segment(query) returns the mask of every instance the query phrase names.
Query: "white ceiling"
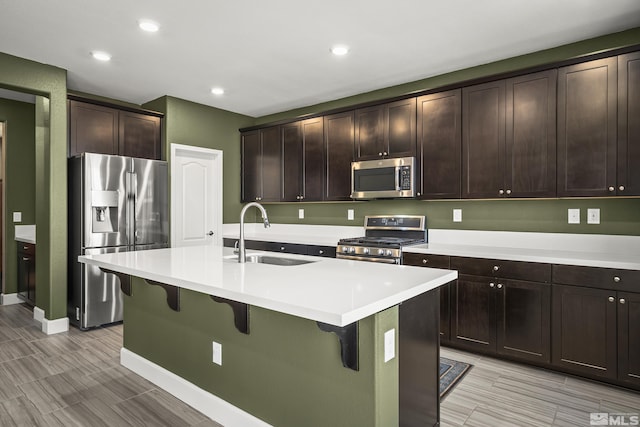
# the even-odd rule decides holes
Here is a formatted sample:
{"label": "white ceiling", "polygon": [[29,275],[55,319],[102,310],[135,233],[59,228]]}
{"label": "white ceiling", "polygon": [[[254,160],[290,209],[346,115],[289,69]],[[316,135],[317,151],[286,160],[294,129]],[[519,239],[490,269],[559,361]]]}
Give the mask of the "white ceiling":
{"label": "white ceiling", "polygon": [[[68,88],[139,104],[168,95],[252,116],[260,116],[340,98],[606,34],[640,26],[640,0],[321,0],[310,2],[295,0],[134,0],[91,1],[87,0],[13,0],[0,2],[0,51],[68,70]],[[143,33],[136,25],[140,18],[153,19],[161,25],[160,32],[153,34]],[[347,57],[333,57],[328,50],[337,42],[351,46]],[[110,63],[99,63],[90,56],[91,50],[106,50],[114,56]],[[212,86],[223,86],[227,92],[218,98],[209,92]]]}

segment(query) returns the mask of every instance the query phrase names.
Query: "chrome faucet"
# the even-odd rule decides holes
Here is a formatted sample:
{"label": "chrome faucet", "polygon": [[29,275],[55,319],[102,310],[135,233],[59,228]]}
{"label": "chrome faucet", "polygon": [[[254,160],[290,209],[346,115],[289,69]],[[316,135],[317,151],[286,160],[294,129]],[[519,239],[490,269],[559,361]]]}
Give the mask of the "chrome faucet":
{"label": "chrome faucet", "polygon": [[262,215],[264,226],[266,228],[270,227],[270,225],[266,211],[262,205],[256,202],[250,202],[243,207],[240,214],[240,235],[239,242],[238,263],[246,263],[246,254],[244,232],[244,218],[245,214],[249,207],[254,206],[260,210]]}

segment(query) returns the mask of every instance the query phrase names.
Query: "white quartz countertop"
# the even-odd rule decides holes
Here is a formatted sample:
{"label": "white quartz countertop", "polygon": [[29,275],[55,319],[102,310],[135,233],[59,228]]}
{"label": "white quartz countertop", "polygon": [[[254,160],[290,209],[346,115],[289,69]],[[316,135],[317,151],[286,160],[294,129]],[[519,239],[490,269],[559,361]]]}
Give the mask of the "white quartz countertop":
{"label": "white quartz countertop", "polygon": [[78,261],[123,273],[241,302],[292,315],[339,326],[345,326],[447,283],[457,278],[457,271],[384,264],[267,252],[268,256],[312,260],[308,264],[287,266],[251,263],[239,264],[231,249],[217,246],[194,246],[119,253],[80,256]]}
{"label": "white quartz countertop", "polygon": [[464,245],[433,243],[409,246],[403,248],[404,252],[468,257],[545,263],[620,269],[640,270],[640,253],[611,253],[529,248],[522,248],[475,245]]}
{"label": "white quartz countertop", "polygon": [[15,227],[14,240],[26,243],[36,244],[36,225],[16,225]]}

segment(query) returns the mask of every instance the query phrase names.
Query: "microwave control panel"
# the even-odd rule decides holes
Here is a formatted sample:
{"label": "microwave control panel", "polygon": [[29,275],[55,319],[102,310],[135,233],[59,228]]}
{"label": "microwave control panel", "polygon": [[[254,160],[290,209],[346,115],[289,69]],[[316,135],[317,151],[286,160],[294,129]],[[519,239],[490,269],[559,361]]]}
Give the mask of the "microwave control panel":
{"label": "microwave control panel", "polygon": [[400,190],[411,190],[412,186],[411,166],[407,165],[408,166],[403,166],[399,167],[399,175]]}

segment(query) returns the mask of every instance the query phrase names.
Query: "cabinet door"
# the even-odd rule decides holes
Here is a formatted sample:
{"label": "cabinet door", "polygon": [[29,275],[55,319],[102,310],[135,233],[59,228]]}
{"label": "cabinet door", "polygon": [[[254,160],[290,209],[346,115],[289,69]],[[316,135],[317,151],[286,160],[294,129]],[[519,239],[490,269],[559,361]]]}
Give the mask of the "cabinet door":
{"label": "cabinet door", "polygon": [[260,134],[262,154],[262,190],[261,201],[280,201],[281,194],[282,190],[281,185],[282,166],[281,159],[281,138],[279,125],[260,130]]}
{"label": "cabinet door", "polygon": [[587,62],[559,69],[558,80],[558,112],[557,117],[558,135],[558,162],[557,193],[558,197],[573,196],[603,196],[615,194],[616,184],[617,74],[617,57]]}
{"label": "cabinet door", "polygon": [[556,98],[557,70],[551,70],[506,80],[506,89],[505,186],[505,195],[513,197],[555,197],[556,193]]}
{"label": "cabinet door", "polygon": [[281,200],[291,202],[300,200],[300,196],[303,194],[302,183],[302,178],[304,166],[303,161],[303,148],[302,129],[300,121],[281,126],[282,138],[282,196]]}
{"label": "cabinet door", "polygon": [[452,286],[453,291],[451,295],[451,341],[457,345],[473,350],[489,351],[494,352],[496,347],[495,282],[490,278],[478,276],[460,275],[457,281]]}
{"label": "cabinet door", "polygon": [[308,201],[320,201],[323,199],[324,177],[324,137],[323,117],[311,119],[302,121],[303,153],[303,160],[302,187],[301,200]]}
{"label": "cabinet door", "polygon": [[617,377],[616,369],[617,365],[616,306],[616,293],[612,291],[575,286],[554,285],[552,291],[552,363],[557,366],[584,375],[613,379]]}
{"label": "cabinet door", "polygon": [[463,118],[462,169],[462,198],[485,198],[498,197],[504,194],[504,174],[503,170],[505,159],[505,81],[497,81],[484,84],[463,88]]}
{"label": "cabinet door", "polygon": [[325,200],[335,201],[344,200],[351,200],[351,163],[353,159],[354,143],[354,111],[330,115],[324,117],[324,150],[326,162],[325,177]]}
{"label": "cabinet door", "polygon": [[632,383],[636,385],[640,385],[640,333],[638,333],[638,328],[640,324],[640,294],[634,293],[618,292],[618,363],[619,371],[618,376],[620,380]]}
{"label": "cabinet door", "polygon": [[384,123],[385,119],[385,110],[384,106],[374,106],[355,110],[355,138],[356,160],[378,159],[386,156],[387,150],[384,133],[385,129]]}
{"label": "cabinet door", "polygon": [[260,135],[259,131],[251,131],[242,134],[241,139],[241,151],[242,159],[241,164],[242,170],[241,174],[242,182],[242,202],[249,202],[259,200],[262,195],[262,160]]}
{"label": "cabinet door", "polygon": [[539,362],[550,362],[551,332],[550,319],[551,289],[549,284],[514,280],[498,279],[496,284],[497,298],[497,353]]}
{"label": "cabinet door", "polygon": [[73,100],[68,100],[69,114],[69,157],[85,152],[118,155],[118,110],[115,109]]}
{"label": "cabinet door", "polygon": [[422,199],[460,198],[461,172],[460,168],[461,162],[461,90],[455,90],[447,92],[422,96],[417,99],[417,140],[419,183],[418,196]]}
{"label": "cabinet door", "polygon": [[450,342],[451,338],[451,314],[450,309],[451,301],[450,303],[451,295],[451,287],[456,285],[454,281],[454,284],[450,283],[440,286],[439,290],[440,294],[440,340],[445,343]]}
{"label": "cabinet door", "polygon": [[416,97],[404,100],[396,101],[385,105],[385,131],[384,129],[386,153],[391,157],[404,157],[415,156],[416,152]]}
{"label": "cabinet door", "polygon": [[119,145],[118,154],[124,156],[161,160],[161,121],[160,117],[153,116],[125,111],[119,111]]}
{"label": "cabinet door", "polygon": [[618,57],[619,86],[618,95],[618,140],[617,195],[640,195],[640,120],[637,119],[640,115],[640,51]]}

